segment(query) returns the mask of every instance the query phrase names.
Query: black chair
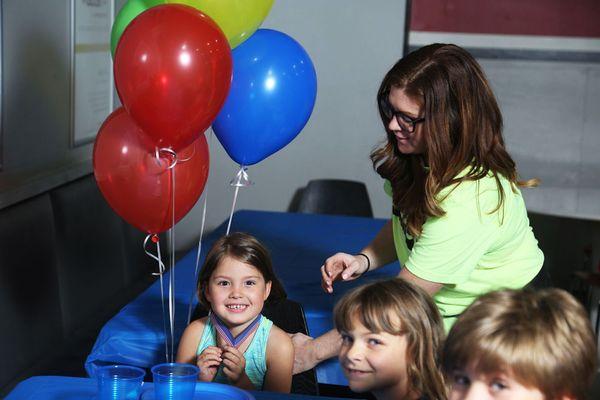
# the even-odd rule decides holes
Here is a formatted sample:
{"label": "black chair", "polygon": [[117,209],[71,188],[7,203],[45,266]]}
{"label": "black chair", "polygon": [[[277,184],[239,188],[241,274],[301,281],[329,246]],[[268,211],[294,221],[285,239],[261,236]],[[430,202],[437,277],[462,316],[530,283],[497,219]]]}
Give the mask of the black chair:
{"label": "black chair", "polygon": [[295,200],[289,210],[293,212],[344,215],[366,217],[373,217],[373,213],[366,186],[362,182],[346,180],[326,179],[320,179],[318,180],[311,180]]}
{"label": "black chair", "polygon": [[[300,303],[287,299],[269,302],[264,305],[262,314],[270,320],[281,329],[288,333],[293,333],[300,332],[308,335],[307,326],[303,309]],[[291,393],[319,396],[319,392],[315,368],[293,376]],[[208,312],[200,303],[193,312],[192,319],[193,320],[207,316]]]}

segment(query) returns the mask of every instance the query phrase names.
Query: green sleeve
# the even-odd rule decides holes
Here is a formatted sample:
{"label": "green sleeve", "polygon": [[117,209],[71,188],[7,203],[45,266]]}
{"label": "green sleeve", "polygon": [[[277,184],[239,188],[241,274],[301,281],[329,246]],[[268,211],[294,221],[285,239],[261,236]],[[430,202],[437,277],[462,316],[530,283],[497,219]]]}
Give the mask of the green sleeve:
{"label": "green sleeve", "polygon": [[386,194],[390,197],[392,197],[393,196],[392,189],[390,181],[386,179],[385,181],[384,179],[384,190]]}
{"label": "green sleeve", "polygon": [[477,182],[463,182],[439,204],[445,212],[444,216],[430,218],[424,223],[421,234],[415,242],[409,257],[405,265],[412,273],[421,278],[429,281],[447,284],[457,284],[467,281],[480,260],[494,242],[497,234],[499,222],[497,212],[491,213],[498,204],[498,190],[487,190],[481,191]]}

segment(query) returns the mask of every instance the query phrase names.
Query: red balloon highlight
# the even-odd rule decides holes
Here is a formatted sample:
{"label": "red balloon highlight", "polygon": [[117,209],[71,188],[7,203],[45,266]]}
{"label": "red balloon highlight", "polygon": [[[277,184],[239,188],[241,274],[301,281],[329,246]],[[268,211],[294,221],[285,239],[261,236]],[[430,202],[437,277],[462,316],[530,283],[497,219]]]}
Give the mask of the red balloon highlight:
{"label": "red balloon highlight", "polygon": [[209,127],[224,103],[231,83],[232,71],[231,51],[227,39],[217,24],[199,10],[181,4],[167,4],[153,7],[138,15],[125,29],[116,48],[114,60],[114,73],[117,92],[125,108],[143,131],[148,135],[156,146],[178,151],[188,146]]}

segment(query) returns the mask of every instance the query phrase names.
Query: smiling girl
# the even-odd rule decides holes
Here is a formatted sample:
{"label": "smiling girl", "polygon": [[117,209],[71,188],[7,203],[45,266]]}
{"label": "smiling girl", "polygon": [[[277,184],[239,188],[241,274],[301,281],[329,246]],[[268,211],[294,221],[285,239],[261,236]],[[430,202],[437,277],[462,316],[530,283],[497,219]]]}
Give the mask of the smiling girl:
{"label": "smiling girl", "polygon": [[445,388],[442,376],[438,366],[438,356],[444,335],[442,320],[434,303],[428,294],[417,286],[401,279],[393,279],[373,283],[359,287],[342,298],[335,308],[334,313],[335,326],[342,338],[339,360],[350,387],[353,391],[361,393],[369,391],[379,400],[395,399],[404,400],[446,400]]}
{"label": "smiling girl", "polygon": [[198,380],[206,382],[212,381],[229,384],[245,389],[289,392],[292,378],[293,348],[289,336],[261,314],[265,301],[285,298],[284,290],[274,274],[268,252],[255,237],[242,233],[234,233],[217,240],[208,254],[198,280],[198,293],[201,304],[210,309],[209,316],[192,322],[184,332],[178,349],[177,362],[197,364],[200,369]]}

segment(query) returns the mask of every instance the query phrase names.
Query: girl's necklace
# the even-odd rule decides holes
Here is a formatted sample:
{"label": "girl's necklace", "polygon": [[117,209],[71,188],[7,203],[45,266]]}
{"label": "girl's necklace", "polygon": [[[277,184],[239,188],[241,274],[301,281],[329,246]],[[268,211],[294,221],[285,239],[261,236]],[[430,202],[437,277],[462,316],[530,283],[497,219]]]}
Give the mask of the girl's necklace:
{"label": "girl's necklace", "polygon": [[234,347],[237,349],[242,345],[245,340],[249,337],[257,330],[260,323],[261,317],[260,313],[240,334],[235,337],[232,335],[230,330],[216,314],[210,311],[209,316],[218,336],[226,343],[230,346]]}

